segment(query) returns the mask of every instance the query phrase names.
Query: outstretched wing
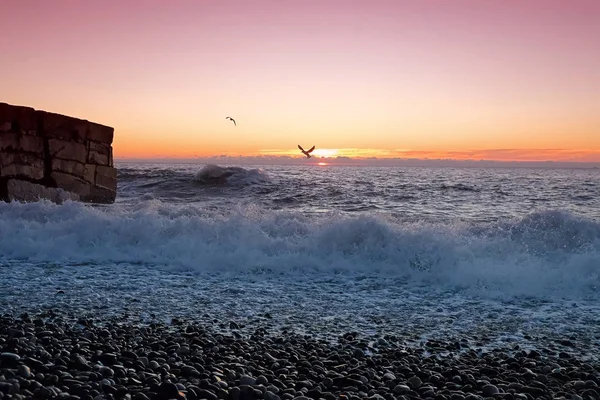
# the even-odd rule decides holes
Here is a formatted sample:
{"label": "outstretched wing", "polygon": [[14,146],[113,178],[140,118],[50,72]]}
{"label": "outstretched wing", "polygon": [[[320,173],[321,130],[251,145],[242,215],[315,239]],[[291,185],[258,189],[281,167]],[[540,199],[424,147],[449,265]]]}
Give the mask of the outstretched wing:
{"label": "outstretched wing", "polygon": [[299,145],[298,144],[298,148],[303,152],[305,152],[303,148]]}
{"label": "outstretched wing", "polygon": [[307,153],[311,153],[315,148],[315,146],[312,147],[312,148],[307,151]]}
{"label": "outstretched wing", "polygon": [[231,119],[233,122],[235,126],[237,126],[236,122],[232,117]]}

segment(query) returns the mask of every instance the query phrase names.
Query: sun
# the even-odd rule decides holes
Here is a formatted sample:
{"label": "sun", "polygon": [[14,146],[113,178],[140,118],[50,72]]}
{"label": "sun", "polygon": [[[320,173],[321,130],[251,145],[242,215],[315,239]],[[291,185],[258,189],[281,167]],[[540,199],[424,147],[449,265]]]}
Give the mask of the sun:
{"label": "sun", "polygon": [[316,148],[312,153],[313,156],[324,158],[328,158],[336,156],[338,153],[338,149],[320,149]]}
{"label": "sun", "polygon": [[320,162],[316,165],[322,166],[326,166],[329,164],[325,162]]}

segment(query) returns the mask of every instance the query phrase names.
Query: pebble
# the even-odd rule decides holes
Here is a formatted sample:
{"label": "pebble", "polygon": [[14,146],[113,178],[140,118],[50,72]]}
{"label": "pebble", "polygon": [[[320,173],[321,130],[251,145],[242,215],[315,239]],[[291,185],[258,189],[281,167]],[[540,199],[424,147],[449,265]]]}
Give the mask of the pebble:
{"label": "pebble", "polygon": [[383,377],[384,381],[388,380],[391,381],[395,381],[396,379],[396,377],[393,373],[389,372],[388,372],[383,375]]}
{"label": "pebble", "polygon": [[256,379],[250,376],[246,375],[242,375],[240,378],[240,385],[246,385],[250,386],[255,384],[256,380]]}
{"label": "pebble", "polygon": [[17,372],[19,376],[20,376],[25,379],[29,379],[31,376],[31,371],[29,367],[25,365],[19,365]]}
{"label": "pebble", "polygon": [[109,367],[103,366],[101,366],[98,370],[98,371],[102,376],[107,377],[113,377],[114,375],[114,370]]}
{"label": "pebble", "polygon": [[411,392],[411,390],[407,385],[399,384],[400,385],[396,385],[393,390],[395,394],[402,394],[406,393]]}
{"label": "pebble", "polygon": [[[86,322],[75,329],[67,316],[54,314],[53,318],[32,316],[23,320],[0,316],[0,397],[20,398],[109,399],[157,400],[166,399],[217,400],[358,400],[362,399],[383,400],[426,398],[441,400],[459,400],[551,398],[579,399],[598,398],[599,367],[592,362],[584,363],[573,355],[561,357],[557,350],[553,357],[546,349],[526,351],[511,349],[477,350],[459,337],[447,341],[431,339],[422,345],[398,348],[399,339],[391,336],[370,339],[354,333],[343,334],[338,345],[289,331],[275,332],[262,325],[252,327],[245,323],[233,332],[225,333],[217,327],[224,324],[216,318],[213,326],[196,326],[174,317],[172,325],[156,321],[144,326],[121,324],[110,320],[100,321],[79,317],[73,320]],[[472,342],[485,345],[485,339],[476,339]],[[449,351],[453,352],[452,357],[443,356]]]}
{"label": "pebble", "polygon": [[499,393],[499,388],[494,385],[490,384],[486,384],[488,385],[483,386],[482,390],[482,394],[486,397],[491,397],[494,395]]}
{"label": "pebble", "polygon": [[3,352],[1,353],[0,354],[0,360],[4,363],[15,363],[20,361],[21,357],[17,354],[9,352]]}
{"label": "pebble", "polygon": [[420,378],[416,376],[412,376],[414,377],[409,378],[407,382],[413,389],[417,389],[421,386],[422,382]]}
{"label": "pebble", "polygon": [[264,399],[267,400],[280,400],[280,397],[276,394],[271,391],[267,390],[264,394]]}

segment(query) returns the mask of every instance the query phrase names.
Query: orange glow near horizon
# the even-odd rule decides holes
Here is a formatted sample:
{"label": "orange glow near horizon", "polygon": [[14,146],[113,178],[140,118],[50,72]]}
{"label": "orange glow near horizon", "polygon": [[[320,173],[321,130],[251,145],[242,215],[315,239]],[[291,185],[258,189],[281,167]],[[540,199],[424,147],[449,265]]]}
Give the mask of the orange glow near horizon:
{"label": "orange glow near horizon", "polygon": [[0,101],[78,117],[114,127],[113,158],[118,159],[238,157],[303,157],[296,146],[315,147],[316,160],[344,157],[355,158],[411,158],[519,161],[571,161],[600,163],[600,56],[597,39],[600,35],[600,0],[579,0],[575,2],[541,0],[489,2],[477,0],[374,0],[370,1],[324,0],[283,1],[269,0],[215,2],[191,0],[179,0],[176,7],[166,7],[163,0],[45,1],[27,0],[1,0],[0,5],[4,31],[17,33],[0,37],[2,65]]}
{"label": "orange glow near horizon", "polygon": [[339,155],[338,150],[339,149],[323,149],[315,148],[315,149],[312,153],[313,156],[321,158],[327,158],[334,157]]}
{"label": "orange glow near horizon", "polygon": [[[600,159],[600,150],[566,149],[488,149],[457,151],[436,151],[397,149],[393,150],[371,149],[322,149],[321,155],[316,155],[309,160],[317,160],[319,165],[328,165],[327,159],[347,158],[360,160],[369,159],[410,159],[433,160],[472,160],[537,162],[542,161],[598,163]],[[197,159],[251,157],[267,160],[272,159],[276,160],[283,158],[303,162],[307,159],[295,149],[269,150],[245,153],[221,153],[216,156],[210,153],[190,153],[181,148],[179,153],[163,153],[157,148],[149,158],[144,150],[127,156],[116,156],[114,160],[129,160],[154,158],[167,159]]]}
{"label": "orange glow near horizon", "polygon": [[[400,149],[385,150],[379,149],[363,149],[343,148],[341,149],[321,149],[319,154],[315,148],[315,156],[321,159],[341,157],[356,159],[376,158],[381,159],[395,158],[402,159],[443,159],[466,160],[515,161],[552,161],[575,162],[600,162],[600,150],[568,149],[488,149],[457,151],[435,151]],[[296,157],[298,152],[293,149],[276,150],[272,149],[262,151],[258,154],[263,156]]]}

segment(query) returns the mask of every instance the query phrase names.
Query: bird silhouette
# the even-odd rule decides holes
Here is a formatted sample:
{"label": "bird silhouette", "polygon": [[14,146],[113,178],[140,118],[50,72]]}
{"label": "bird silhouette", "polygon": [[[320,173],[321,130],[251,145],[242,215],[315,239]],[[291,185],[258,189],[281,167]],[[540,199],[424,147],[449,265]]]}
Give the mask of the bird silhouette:
{"label": "bird silhouette", "polygon": [[306,155],[307,159],[308,158],[312,157],[310,153],[315,149],[315,146],[314,146],[307,151],[305,151],[299,144],[298,147],[301,151],[302,153]]}
{"label": "bird silhouette", "polygon": [[233,125],[237,126],[236,121],[232,118],[228,116],[228,117],[225,118],[230,120],[235,124]]}

